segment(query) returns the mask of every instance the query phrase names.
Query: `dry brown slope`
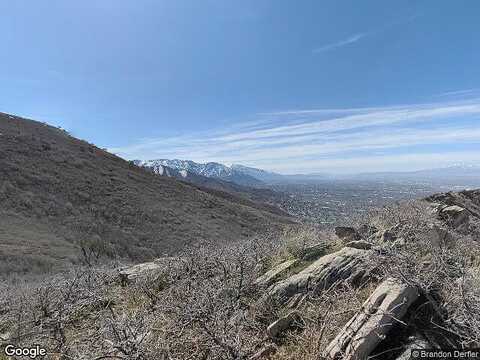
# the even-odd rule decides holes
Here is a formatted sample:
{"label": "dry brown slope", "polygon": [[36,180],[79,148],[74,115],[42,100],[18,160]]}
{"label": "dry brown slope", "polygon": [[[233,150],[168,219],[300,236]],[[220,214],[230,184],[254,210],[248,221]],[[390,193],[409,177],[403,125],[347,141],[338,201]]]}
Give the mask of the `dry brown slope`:
{"label": "dry brown slope", "polygon": [[[109,252],[139,260],[177,251],[186,245],[201,241],[233,241],[273,227],[278,228],[292,220],[263,210],[254,203],[238,200],[235,196],[211,191],[168,178],[156,176],[86,142],[73,138],[63,131],[45,124],[0,113],[0,215],[3,219],[3,229],[16,228],[16,235],[11,231],[0,232],[0,259],[23,258],[27,244],[37,241],[36,233],[41,233],[44,240],[47,227],[52,234],[52,247],[49,256],[55,258],[59,247],[62,260],[72,254],[64,250],[81,241],[91,242]],[[15,221],[29,224],[21,227],[13,225]],[[18,242],[18,249],[13,245]]]}

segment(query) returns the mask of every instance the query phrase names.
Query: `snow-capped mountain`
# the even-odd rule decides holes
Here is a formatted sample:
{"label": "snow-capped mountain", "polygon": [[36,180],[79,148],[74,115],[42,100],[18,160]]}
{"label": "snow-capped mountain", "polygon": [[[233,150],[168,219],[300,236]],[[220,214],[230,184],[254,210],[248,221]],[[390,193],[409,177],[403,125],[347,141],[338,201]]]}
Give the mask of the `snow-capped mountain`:
{"label": "snow-capped mountain", "polygon": [[174,177],[180,179],[191,180],[190,178],[194,177],[197,175],[194,173],[184,169],[180,170],[176,169],[160,164],[147,164],[146,162],[138,160],[134,160],[133,163],[138,166],[144,167],[150,170],[154,173],[158,175],[170,177]]}
{"label": "snow-capped mountain", "polygon": [[265,185],[263,181],[249,174],[234,167],[230,167],[216,162],[210,162],[203,164],[188,160],[183,160],[175,159],[171,160],[167,159],[158,159],[154,160],[148,160],[144,161],[136,160],[133,161],[136,165],[151,168],[157,173],[167,170],[160,168],[165,167],[179,171],[187,171],[184,177],[187,177],[189,172],[194,174],[236,183],[241,185],[255,187],[261,187]]}
{"label": "snow-capped mountain", "polygon": [[[248,199],[257,203],[261,207],[267,209],[271,212],[278,214],[285,215],[286,213],[281,210],[276,206],[271,204],[277,202],[282,195],[266,187],[257,187],[247,186],[230,181],[223,180],[218,177],[200,175],[191,171],[184,169],[177,169],[166,166],[154,161],[145,161],[135,160],[131,163],[142,167],[160,176],[171,177],[203,187],[235,195],[242,198]],[[201,165],[189,161],[184,165],[190,165],[189,169],[195,169],[200,172],[200,167],[194,165]],[[211,168],[209,174],[220,174],[224,173],[216,169]],[[181,164],[181,161],[176,161],[177,166]]]}

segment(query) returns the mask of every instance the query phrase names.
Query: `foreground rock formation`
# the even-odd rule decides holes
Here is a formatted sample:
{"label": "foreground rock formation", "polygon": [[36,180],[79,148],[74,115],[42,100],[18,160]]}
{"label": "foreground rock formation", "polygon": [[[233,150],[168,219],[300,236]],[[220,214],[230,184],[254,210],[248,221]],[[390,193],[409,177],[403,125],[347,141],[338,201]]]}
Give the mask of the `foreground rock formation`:
{"label": "foreground rock formation", "polygon": [[340,281],[346,281],[353,284],[362,282],[372,269],[368,264],[368,260],[372,255],[372,251],[353,248],[351,247],[345,247],[339,251],[322,257],[298,273],[272,286],[268,291],[268,296],[279,300],[285,302],[296,294],[312,291],[318,293]]}
{"label": "foreground rock formation", "polygon": [[148,263],[143,263],[121,269],[119,272],[120,281],[122,285],[125,285],[133,282],[140,277],[145,275],[151,272],[161,269],[161,266],[155,262],[146,262]]}
{"label": "foreground rock formation", "polygon": [[276,266],[272,269],[268,271],[263,275],[256,280],[254,284],[261,286],[268,286],[275,282],[278,278],[285,274],[296,265],[300,261],[297,259],[291,259],[293,260],[288,260],[281,263]]}
{"label": "foreground rock formation", "polygon": [[400,323],[402,318],[406,313],[408,309],[419,297],[419,293],[417,289],[394,280],[388,279],[380,284],[377,288],[364,304],[359,312],[348,322],[342,330],[327,348],[325,353],[328,358],[333,359],[356,360],[366,359],[394,326]]}

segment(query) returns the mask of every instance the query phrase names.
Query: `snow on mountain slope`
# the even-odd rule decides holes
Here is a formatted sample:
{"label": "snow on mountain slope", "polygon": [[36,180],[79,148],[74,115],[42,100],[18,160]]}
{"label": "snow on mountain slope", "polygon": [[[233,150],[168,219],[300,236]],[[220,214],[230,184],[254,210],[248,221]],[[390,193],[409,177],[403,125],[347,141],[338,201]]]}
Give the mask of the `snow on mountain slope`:
{"label": "snow on mountain slope", "polygon": [[[257,187],[261,187],[264,185],[263,181],[244,171],[215,162],[210,162],[203,164],[194,162],[190,160],[183,160],[175,159],[171,160],[167,159],[158,159],[154,160],[148,160],[144,161],[138,160],[133,161],[136,165],[157,169],[161,166],[165,166],[171,169],[174,169],[179,171],[183,170],[198,175],[233,182],[240,185]],[[189,174],[186,174],[182,177],[186,178]]]}

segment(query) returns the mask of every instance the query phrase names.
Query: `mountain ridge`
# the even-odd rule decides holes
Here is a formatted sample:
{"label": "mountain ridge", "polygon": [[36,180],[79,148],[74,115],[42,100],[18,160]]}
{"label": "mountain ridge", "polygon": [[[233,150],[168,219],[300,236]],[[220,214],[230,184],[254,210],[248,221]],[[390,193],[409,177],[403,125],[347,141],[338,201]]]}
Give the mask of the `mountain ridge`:
{"label": "mountain ridge", "polygon": [[[310,173],[285,175],[257,168],[245,166],[240,164],[232,164],[230,167],[220,163],[212,162],[204,164],[197,163],[190,160],[166,159],[144,161],[136,160],[134,162],[151,166],[160,163],[166,166],[179,169],[180,170],[184,169],[207,177],[218,178],[244,185],[251,186],[265,186],[282,183],[294,183],[324,181],[347,180],[354,179],[368,181],[396,181],[400,180],[413,181],[432,181],[439,182],[443,181],[456,182],[460,182],[465,184],[472,183],[473,186],[480,186],[480,181],[472,181],[480,178],[480,165],[463,163],[443,167],[410,171],[395,171],[371,172],[344,174],[338,174],[318,172]],[[234,177],[241,173],[249,182],[239,181]]]}
{"label": "mountain ridge", "polygon": [[209,177],[192,172],[184,169],[180,170],[160,164],[156,164],[151,166],[145,165],[137,161],[132,162],[137,166],[141,166],[157,175],[171,177],[190,183],[213,190],[232,194],[240,198],[244,198],[254,202],[253,206],[283,216],[289,216],[289,214],[282,210],[275,204],[281,195],[275,191],[271,189],[260,187],[252,187],[238,184],[234,182],[223,180],[213,177]]}
{"label": "mountain ridge", "polygon": [[226,181],[230,181],[245,186],[260,187],[265,185],[261,180],[220,163],[215,162],[197,163],[191,160],[167,159],[157,159],[153,160],[134,160],[134,164],[147,167],[154,167],[160,165],[179,170],[184,170],[203,176],[220,179]]}

